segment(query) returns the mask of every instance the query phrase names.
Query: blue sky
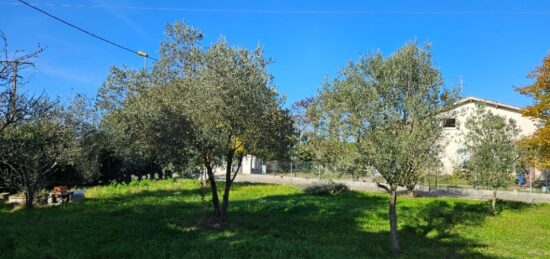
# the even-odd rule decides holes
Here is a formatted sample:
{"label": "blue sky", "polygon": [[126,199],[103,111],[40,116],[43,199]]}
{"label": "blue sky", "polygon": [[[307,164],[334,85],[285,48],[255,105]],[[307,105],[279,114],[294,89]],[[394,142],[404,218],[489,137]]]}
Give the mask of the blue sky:
{"label": "blue sky", "polygon": [[[303,98],[314,95],[325,77],[333,78],[348,60],[355,60],[362,54],[379,49],[389,55],[406,42],[416,39],[421,42],[430,41],[433,47],[434,63],[442,72],[446,85],[458,84],[460,76],[463,80],[463,95],[471,95],[520,106],[529,104],[531,100],[516,93],[513,88],[530,82],[526,77],[527,73],[542,62],[543,57],[550,52],[550,1],[385,1],[381,0],[363,1],[250,0],[246,1],[112,1],[26,0],[45,10],[95,33],[132,49],[145,51],[156,57],[165,24],[183,20],[204,32],[206,46],[217,40],[223,34],[232,45],[249,48],[262,44],[267,55],[276,61],[269,69],[280,92],[286,95],[288,104]],[[0,28],[9,38],[10,49],[32,49],[39,43],[48,49],[36,60],[36,68],[26,72],[28,82],[24,89],[29,92],[46,92],[51,96],[67,98],[79,92],[94,97],[98,88],[107,75],[110,66],[126,65],[138,68],[143,67],[143,58],[136,56],[90,37],[12,0],[0,0]]]}

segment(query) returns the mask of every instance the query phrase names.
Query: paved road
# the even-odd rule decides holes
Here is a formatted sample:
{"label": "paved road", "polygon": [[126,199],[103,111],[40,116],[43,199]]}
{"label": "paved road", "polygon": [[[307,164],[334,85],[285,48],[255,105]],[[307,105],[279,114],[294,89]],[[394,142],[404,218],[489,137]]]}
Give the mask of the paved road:
{"label": "paved road", "polygon": [[[492,191],[456,188],[441,188],[428,190],[428,187],[417,187],[414,192],[420,196],[443,197],[456,197],[479,200],[485,200],[492,199]],[[302,185],[307,185],[320,182],[327,182],[327,180],[322,180],[311,178],[307,178],[283,176],[266,175],[256,174],[239,174],[234,181],[243,182],[251,182],[258,183],[279,184]],[[498,198],[503,200],[518,201],[532,203],[550,203],[550,194],[534,193],[511,191],[499,191],[497,195]],[[372,192],[383,192],[385,191],[376,186],[376,183],[359,181],[343,180],[334,180],[334,182],[344,183],[353,190]],[[406,189],[400,189],[403,193]]]}

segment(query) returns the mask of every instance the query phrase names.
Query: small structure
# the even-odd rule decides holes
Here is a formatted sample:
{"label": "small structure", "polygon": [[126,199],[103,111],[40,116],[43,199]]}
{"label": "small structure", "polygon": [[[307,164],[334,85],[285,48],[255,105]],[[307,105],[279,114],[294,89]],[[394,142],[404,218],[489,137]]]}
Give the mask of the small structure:
{"label": "small structure", "polygon": [[[262,167],[263,163],[262,159],[259,158],[253,155],[247,155],[245,156],[244,156],[242,161],[241,166],[239,169],[239,173],[246,174],[262,173]],[[219,175],[224,175],[226,171],[226,167],[224,166],[218,166],[214,168],[214,174]],[[235,164],[232,169],[233,169],[233,171],[237,170],[237,166]]]}
{"label": "small structure", "polygon": [[251,155],[248,155],[243,158],[242,165],[242,172],[243,174],[247,174],[258,173],[263,172],[262,167],[262,160],[259,158],[255,156]]}
{"label": "small structure", "polygon": [[53,204],[58,204],[63,202],[67,202],[72,200],[73,192],[69,191],[68,190],[66,186],[57,186],[53,188],[53,190],[48,195],[48,203]]}

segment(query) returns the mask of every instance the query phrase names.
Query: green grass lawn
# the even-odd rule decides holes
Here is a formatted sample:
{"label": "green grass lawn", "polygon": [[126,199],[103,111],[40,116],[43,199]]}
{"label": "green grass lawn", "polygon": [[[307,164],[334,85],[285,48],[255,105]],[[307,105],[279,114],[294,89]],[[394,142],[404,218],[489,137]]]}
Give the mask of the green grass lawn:
{"label": "green grass lawn", "polygon": [[[207,228],[204,223],[211,214],[208,191],[203,201],[197,182],[188,180],[145,181],[126,185],[97,187],[87,189],[86,202],[31,210],[13,210],[4,205],[0,210],[0,257],[11,258],[216,258],[224,257],[241,258],[335,258],[390,257],[387,212],[388,196],[354,192],[330,196],[315,196],[304,194],[298,187],[238,183],[231,192],[230,223],[224,231]],[[398,202],[399,232],[403,258],[462,257],[489,258],[497,257],[516,258],[550,257],[550,205],[529,205],[521,203],[504,203],[496,216],[489,215],[489,203],[447,198],[412,198],[400,197]]]}

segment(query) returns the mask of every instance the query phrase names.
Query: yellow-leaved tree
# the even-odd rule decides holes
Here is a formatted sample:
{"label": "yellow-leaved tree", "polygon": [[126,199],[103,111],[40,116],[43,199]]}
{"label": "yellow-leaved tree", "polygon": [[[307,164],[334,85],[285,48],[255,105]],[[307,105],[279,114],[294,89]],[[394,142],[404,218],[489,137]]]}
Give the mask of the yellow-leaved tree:
{"label": "yellow-leaved tree", "polygon": [[534,103],[532,105],[525,107],[522,111],[523,115],[537,118],[541,120],[542,126],[536,130],[534,134],[526,138],[522,142],[527,151],[526,158],[527,162],[532,166],[543,169],[546,168],[550,168],[550,52],[544,59],[542,65],[534,69],[528,76],[528,77],[536,80],[533,84],[524,86],[517,89],[518,92],[534,99]]}

